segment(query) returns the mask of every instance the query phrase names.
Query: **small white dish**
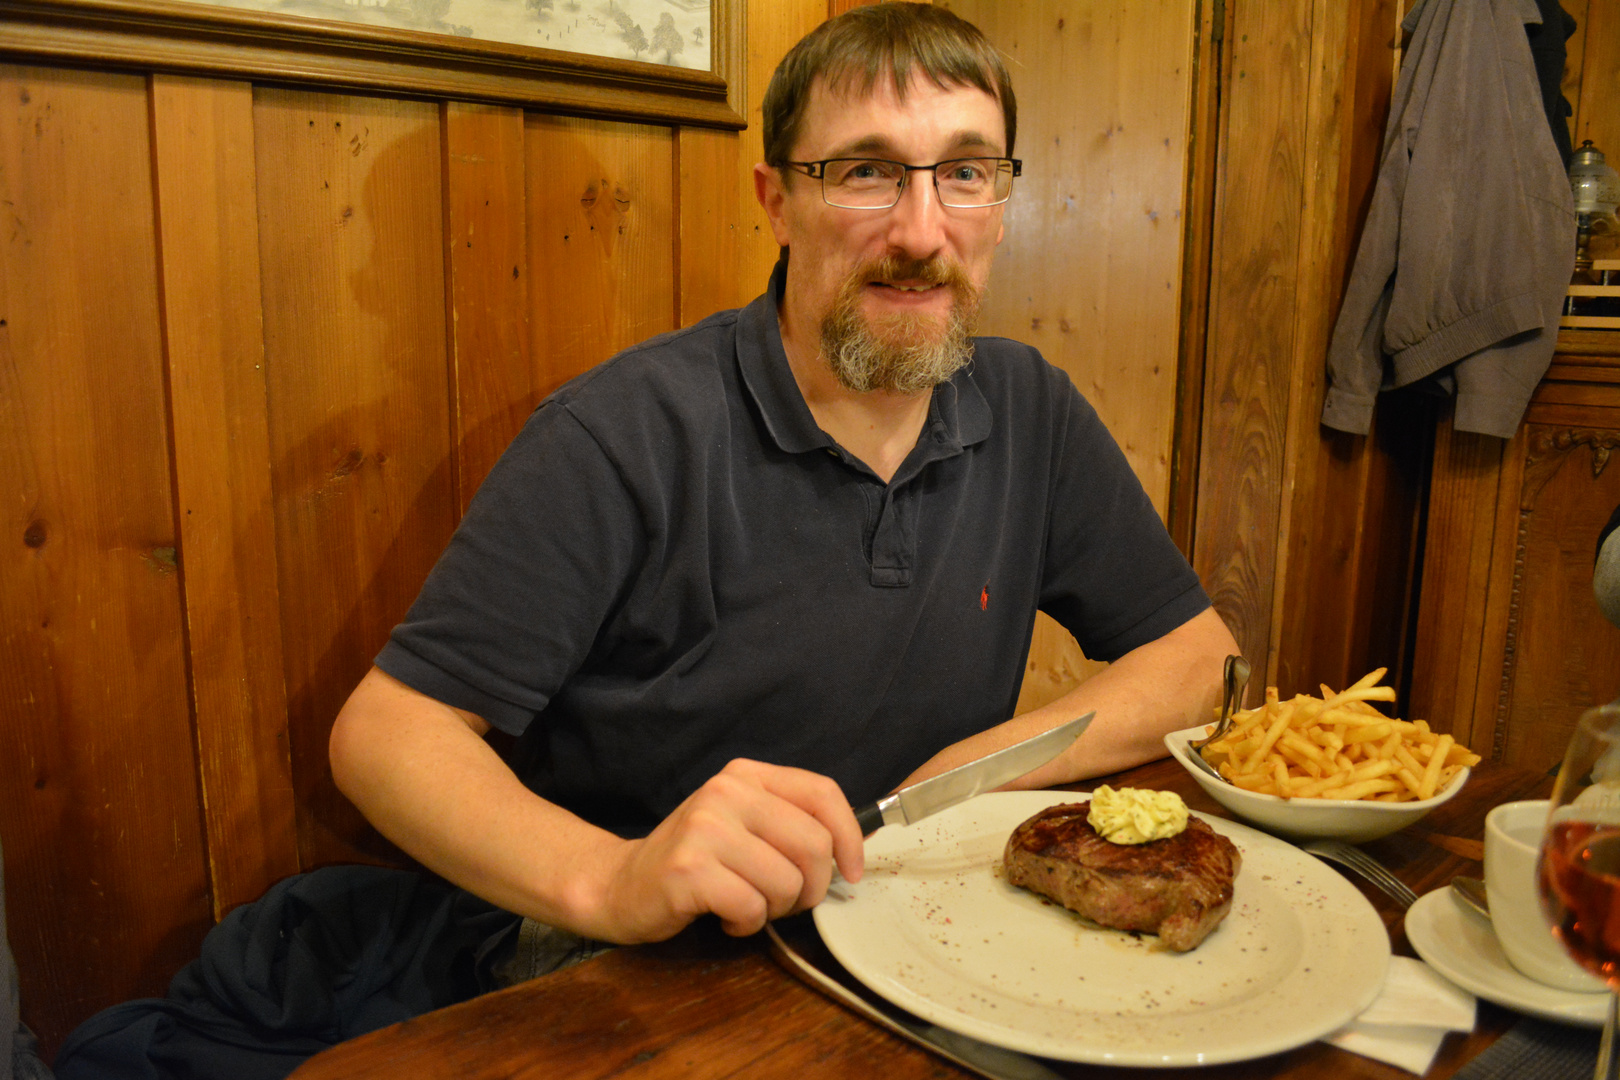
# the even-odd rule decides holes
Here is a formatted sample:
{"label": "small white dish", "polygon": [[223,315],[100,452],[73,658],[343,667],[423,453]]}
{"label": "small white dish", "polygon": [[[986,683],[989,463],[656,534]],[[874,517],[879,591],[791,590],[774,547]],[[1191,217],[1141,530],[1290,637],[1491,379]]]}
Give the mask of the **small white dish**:
{"label": "small white dish", "polygon": [[1169,733],[1163,739],[1168,750],[1211,798],[1241,819],[1272,834],[1292,840],[1337,839],[1350,843],[1362,843],[1389,835],[1412,824],[1460,791],[1470,775],[1470,769],[1462,768],[1442,790],[1428,800],[1395,803],[1366,800],[1334,800],[1314,798],[1285,799],[1278,796],[1249,791],[1208,774],[1193,763],[1189,742],[1206,737],[1212,725],[1204,725]]}
{"label": "small white dish", "polygon": [[1532,980],[1515,969],[1506,958],[1488,919],[1464,905],[1448,887],[1426,893],[1405,913],[1406,936],[1417,953],[1440,974],[1465,990],[1509,1009],[1556,1022],[1587,1027],[1602,1027],[1608,1006],[1608,991],[1580,992],[1559,989]]}

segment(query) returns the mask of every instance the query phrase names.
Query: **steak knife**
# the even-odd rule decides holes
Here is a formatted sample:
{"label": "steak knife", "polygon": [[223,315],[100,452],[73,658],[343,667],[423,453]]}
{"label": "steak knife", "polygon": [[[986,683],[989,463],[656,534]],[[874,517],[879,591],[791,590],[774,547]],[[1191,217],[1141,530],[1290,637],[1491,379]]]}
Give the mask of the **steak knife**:
{"label": "steak knife", "polygon": [[865,836],[882,826],[909,824],[1022,776],[1056,757],[1084,732],[1095,715],[1093,711],[1082,716],[984,757],[904,788],[856,810],[856,817]]}

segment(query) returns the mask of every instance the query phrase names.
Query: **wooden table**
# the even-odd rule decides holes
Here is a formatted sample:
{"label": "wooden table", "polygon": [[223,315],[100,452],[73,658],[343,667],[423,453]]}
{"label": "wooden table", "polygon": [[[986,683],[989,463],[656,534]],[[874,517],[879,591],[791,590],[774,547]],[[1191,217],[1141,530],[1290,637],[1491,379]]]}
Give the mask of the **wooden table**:
{"label": "wooden table", "polygon": [[[293,1080],[493,1080],[589,1078],[791,1077],[795,1080],[880,1076],[890,1080],[967,1077],[971,1075],[846,1010],[790,976],[770,958],[763,935],[741,941],[724,936],[713,923],[701,922],[675,939],[658,945],[618,949],[575,967],[369,1034],[321,1053],[293,1074]],[[1478,767],[1461,794],[1406,831],[1364,846],[1422,895],[1461,872],[1479,877],[1484,815],[1491,807],[1513,799],[1547,797],[1552,782],[1545,776],[1487,763]],[[1266,1059],[1205,1068],[1148,1070],[1156,1080],[1248,1078],[1410,1080],[1410,1074],[1319,1042]],[[1474,1032],[1448,1036],[1428,1077],[1444,1080],[1518,1021],[1518,1015],[1481,1000]],[[1227,817],[1173,761],[1166,760],[1074,787],[1081,792],[1101,783],[1179,790],[1193,809]],[[1355,879],[1386,921],[1396,953],[1411,956],[1398,909],[1381,894]],[[1064,1076],[1118,1078],[1145,1074],[1141,1070],[1049,1063]]]}

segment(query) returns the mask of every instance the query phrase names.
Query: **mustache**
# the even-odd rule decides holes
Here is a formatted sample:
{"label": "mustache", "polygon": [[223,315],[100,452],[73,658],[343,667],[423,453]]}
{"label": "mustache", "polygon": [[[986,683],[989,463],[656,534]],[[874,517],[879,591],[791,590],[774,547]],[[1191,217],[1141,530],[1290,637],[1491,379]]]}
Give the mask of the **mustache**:
{"label": "mustache", "polygon": [[890,254],[865,263],[856,269],[854,278],[862,284],[890,280],[918,281],[931,285],[945,285],[959,291],[971,288],[971,283],[963,267],[956,262],[937,257],[921,259],[900,255]]}

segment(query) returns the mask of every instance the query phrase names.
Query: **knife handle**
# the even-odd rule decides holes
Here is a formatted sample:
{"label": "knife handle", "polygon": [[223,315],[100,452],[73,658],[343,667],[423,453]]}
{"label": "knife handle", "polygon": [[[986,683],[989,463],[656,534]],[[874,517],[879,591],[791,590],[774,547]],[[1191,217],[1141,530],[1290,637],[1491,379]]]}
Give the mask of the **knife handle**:
{"label": "knife handle", "polygon": [[861,828],[863,837],[870,835],[884,824],[881,803],[872,803],[856,810],[855,815],[857,822]]}

